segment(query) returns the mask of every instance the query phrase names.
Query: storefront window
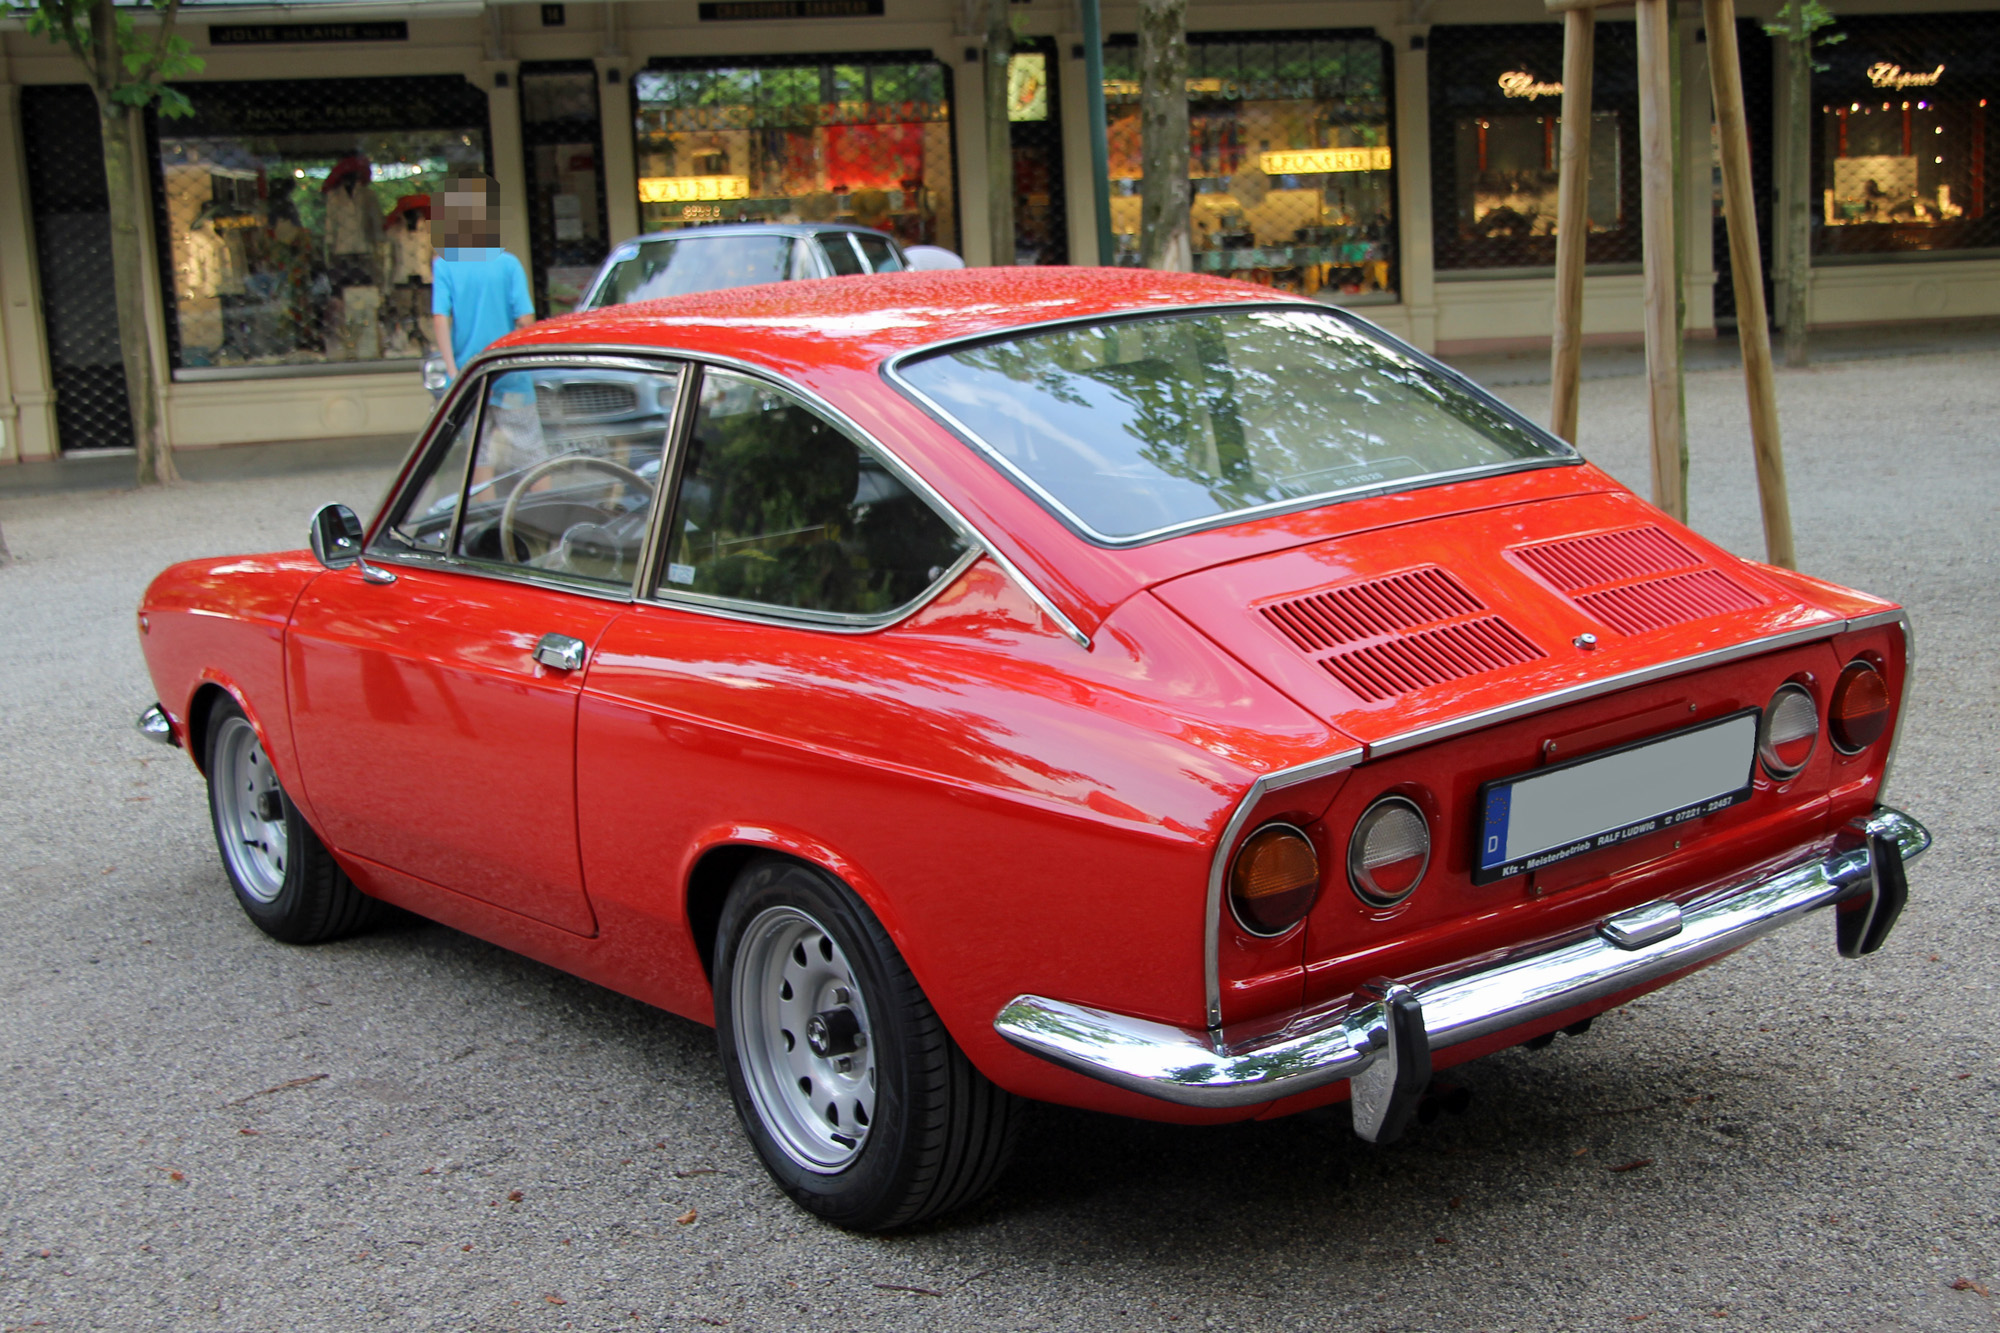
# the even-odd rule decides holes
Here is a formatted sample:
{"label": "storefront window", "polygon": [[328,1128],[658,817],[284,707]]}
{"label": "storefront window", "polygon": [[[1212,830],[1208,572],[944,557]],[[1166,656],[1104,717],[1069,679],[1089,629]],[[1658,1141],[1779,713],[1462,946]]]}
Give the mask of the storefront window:
{"label": "storefront window", "polygon": [[724,64],[657,60],[633,79],[641,225],[648,232],[708,223],[840,221],[875,227],[908,243],[957,247],[949,71],[926,55],[890,55],[741,59]]}
{"label": "storefront window", "polygon": [[[1395,167],[1391,118],[1390,47],[1370,33],[1190,33],[1191,232],[1195,269],[1309,294],[1323,291],[1350,305],[1393,300],[1396,289]],[[1125,36],[1106,44],[1105,71],[1115,262],[1136,265],[1139,251],[1141,153],[1136,39]]]}
{"label": "storefront window", "polygon": [[1817,201],[1813,249],[1816,256],[1867,255],[1962,250],[2000,245],[2000,220],[1989,201],[1994,183],[1987,157],[1989,98],[2000,97],[2000,63],[1992,54],[2000,40],[2000,20],[1987,13],[1842,18],[1833,30],[1846,40],[1820,49],[1819,58],[1829,67],[1814,76],[1820,123],[1815,155]]}
{"label": "storefront window", "polygon": [[[1554,264],[1562,97],[1563,29],[1554,24],[1435,27],[1430,42],[1436,264],[1440,270],[1539,267]],[[1637,196],[1635,56],[1630,25],[1600,23],[1596,29],[1588,187],[1588,261],[1595,263],[1636,262],[1640,257]]]}
{"label": "storefront window", "polygon": [[430,350],[430,194],[459,170],[488,170],[485,95],[459,77],[183,84],[196,112],[191,118],[158,121],[157,155],[162,249],[170,263],[172,351],[176,379],[206,378],[272,367],[413,360]]}

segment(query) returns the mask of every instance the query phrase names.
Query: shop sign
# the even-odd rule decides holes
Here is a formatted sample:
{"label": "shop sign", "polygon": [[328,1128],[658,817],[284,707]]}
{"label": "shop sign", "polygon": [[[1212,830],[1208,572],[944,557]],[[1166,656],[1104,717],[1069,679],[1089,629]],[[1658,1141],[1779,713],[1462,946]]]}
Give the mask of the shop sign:
{"label": "shop sign", "polygon": [[1268,175],[1307,175],[1390,170],[1392,163],[1392,150],[1388,147],[1347,147],[1263,152],[1260,157],[1260,168]]}
{"label": "shop sign", "polygon": [[1560,96],[1563,92],[1563,85],[1559,82],[1539,82],[1534,75],[1524,71],[1514,70],[1501,74],[1496,81],[1504,96],[1532,101],[1547,96]]}
{"label": "shop sign", "polygon": [[822,18],[876,17],[884,14],[884,0],[707,0],[699,6],[700,21],[777,21]]}
{"label": "shop sign", "polygon": [[750,197],[750,182],[746,176],[708,175],[692,176],[639,178],[639,198],[642,203],[681,203],[698,201],[746,199]]}
{"label": "shop sign", "polygon": [[209,46],[345,42],[407,41],[408,37],[407,24],[402,21],[346,23],[211,25],[208,30]]}
{"label": "shop sign", "polygon": [[1938,64],[1934,70],[1929,72],[1905,72],[1899,64],[1887,62],[1877,62],[1869,66],[1866,72],[1870,83],[1877,88],[1899,90],[1915,87],[1937,86],[1946,67],[1943,63]]}

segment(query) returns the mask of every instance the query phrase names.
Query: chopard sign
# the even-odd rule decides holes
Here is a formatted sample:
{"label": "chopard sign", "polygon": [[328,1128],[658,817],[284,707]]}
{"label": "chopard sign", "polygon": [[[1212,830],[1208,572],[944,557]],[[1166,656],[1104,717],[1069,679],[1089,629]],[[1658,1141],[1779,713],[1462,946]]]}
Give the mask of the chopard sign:
{"label": "chopard sign", "polygon": [[1561,96],[1564,86],[1559,82],[1540,82],[1530,73],[1517,70],[1501,74],[1496,82],[1506,97],[1532,100],[1547,96]]}
{"label": "chopard sign", "polygon": [[1902,90],[1907,88],[1934,86],[1938,84],[1946,67],[1942,62],[1929,72],[1905,72],[1900,65],[1888,62],[1876,62],[1865,71],[1872,85],[1878,88]]}

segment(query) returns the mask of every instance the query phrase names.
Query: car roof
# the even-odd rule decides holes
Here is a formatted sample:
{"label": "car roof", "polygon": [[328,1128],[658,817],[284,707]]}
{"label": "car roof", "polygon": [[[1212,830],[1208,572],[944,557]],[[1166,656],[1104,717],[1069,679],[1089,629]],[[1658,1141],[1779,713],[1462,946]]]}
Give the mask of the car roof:
{"label": "car roof", "polygon": [[564,344],[688,351],[748,360],[812,384],[820,371],[873,370],[894,356],[950,340],[1061,320],[1225,303],[1315,302],[1251,284],[1206,276],[1146,270],[1049,266],[984,268],[851,276],[808,282],[773,283],[607,307],[547,321],[495,344],[495,350]]}
{"label": "car roof", "polygon": [[748,235],[781,235],[793,237],[807,237],[830,232],[848,232],[878,236],[896,243],[896,238],[878,229],[854,223],[829,222],[821,223],[748,223],[708,224],[644,234],[619,243],[614,251],[624,251],[644,243]]}

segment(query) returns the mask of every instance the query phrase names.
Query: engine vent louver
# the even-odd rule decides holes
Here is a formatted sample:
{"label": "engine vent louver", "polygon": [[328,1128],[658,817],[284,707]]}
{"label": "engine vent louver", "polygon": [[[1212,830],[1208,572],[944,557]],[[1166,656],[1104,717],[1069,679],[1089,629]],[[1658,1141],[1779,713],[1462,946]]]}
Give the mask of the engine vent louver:
{"label": "engine vent louver", "polygon": [[1588,615],[1628,636],[1757,606],[1763,601],[1665,532],[1654,526],[1567,539],[1516,549],[1513,553],[1526,567],[1559,590]]}
{"label": "engine vent louver", "polygon": [[1315,660],[1358,697],[1373,702],[1488,671],[1536,660],[1546,655],[1444,570],[1432,567],[1311,593],[1262,607],[1262,613],[1295,647]]}

